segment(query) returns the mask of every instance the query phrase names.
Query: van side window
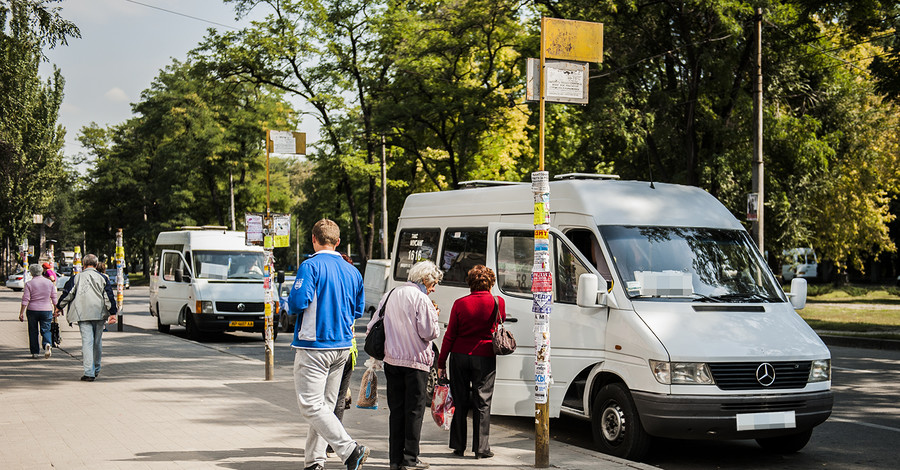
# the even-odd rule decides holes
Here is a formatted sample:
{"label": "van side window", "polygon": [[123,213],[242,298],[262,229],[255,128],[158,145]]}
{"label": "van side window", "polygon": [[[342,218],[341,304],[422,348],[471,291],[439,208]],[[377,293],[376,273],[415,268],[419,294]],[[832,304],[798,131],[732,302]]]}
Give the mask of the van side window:
{"label": "van side window", "polygon": [[577,295],[577,284],[581,274],[590,272],[586,266],[580,261],[572,250],[558,237],[554,237],[555,267],[556,272],[554,277],[555,297],[554,301],[556,302],[576,304]]}
{"label": "van side window", "polygon": [[163,279],[167,281],[175,281],[174,273],[176,269],[182,269],[181,257],[177,253],[167,252],[163,258],[162,271]]}
{"label": "van side window", "polygon": [[473,267],[480,264],[485,264],[487,245],[487,228],[449,228],[445,231],[439,268],[445,273],[441,284],[456,286],[467,287],[466,278],[468,271]]}
{"label": "van side window", "polygon": [[415,263],[425,260],[429,260],[437,264],[436,260],[440,235],[440,228],[432,228],[430,229],[408,229],[402,230],[399,234],[399,238],[394,266],[394,279],[398,281],[406,281],[408,278],[408,273],[410,269]]}
{"label": "van side window", "polygon": [[531,297],[532,277],[532,271],[534,263],[534,231],[507,230],[498,232],[497,259],[497,267],[496,272],[497,284],[501,292],[512,294],[524,294]]}

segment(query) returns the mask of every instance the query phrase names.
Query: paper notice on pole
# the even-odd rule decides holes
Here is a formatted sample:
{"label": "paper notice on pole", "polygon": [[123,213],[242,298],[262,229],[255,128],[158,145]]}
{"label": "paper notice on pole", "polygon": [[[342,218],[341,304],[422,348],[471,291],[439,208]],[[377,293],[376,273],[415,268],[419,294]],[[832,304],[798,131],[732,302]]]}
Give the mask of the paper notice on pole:
{"label": "paper notice on pole", "polygon": [[260,214],[255,214],[247,213],[245,216],[245,231],[246,237],[245,244],[250,245],[259,244],[263,242],[263,216]]}
{"label": "paper notice on pole", "polygon": [[548,67],[546,70],[547,81],[546,86],[546,95],[551,96],[580,100],[584,98],[585,71],[581,69],[569,70]]}
{"label": "paper notice on pole", "polygon": [[550,272],[532,272],[532,292],[536,293],[541,292],[552,292],[552,276]]}
{"label": "paper notice on pole", "polygon": [[539,291],[533,293],[533,303],[532,312],[539,314],[550,314],[552,306],[552,293],[550,292]]}
{"label": "paper notice on pole", "polygon": [[291,220],[290,215],[285,214],[274,215],[274,247],[278,248],[290,246],[290,240]]}

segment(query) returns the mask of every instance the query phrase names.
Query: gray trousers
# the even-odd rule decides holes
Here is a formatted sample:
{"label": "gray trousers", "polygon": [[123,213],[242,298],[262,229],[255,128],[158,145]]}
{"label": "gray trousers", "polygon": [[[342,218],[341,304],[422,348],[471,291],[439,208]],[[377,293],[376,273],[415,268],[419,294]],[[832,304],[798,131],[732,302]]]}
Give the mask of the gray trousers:
{"label": "gray trousers", "polygon": [[304,467],[317,463],[324,466],[326,461],[326,448],[329,444],[344,463],[356,448],[356,443],[349,435],[338,418],[333,414],[345,364],[349,356],[349,349],[327,350],[305,349],[296,349],[293,370],[295,389],[301,414],[309,425],[304,455]]}

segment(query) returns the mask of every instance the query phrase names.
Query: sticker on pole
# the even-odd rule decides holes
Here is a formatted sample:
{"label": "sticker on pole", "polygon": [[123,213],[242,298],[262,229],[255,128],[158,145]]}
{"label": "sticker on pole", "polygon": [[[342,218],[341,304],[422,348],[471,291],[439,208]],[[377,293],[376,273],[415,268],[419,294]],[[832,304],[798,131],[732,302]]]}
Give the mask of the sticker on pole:
{"label": "sticker on pole", "polygon": [[532,292],[538,293],[539,292],[552,292],[552,274],[549,272],[532,272]]}

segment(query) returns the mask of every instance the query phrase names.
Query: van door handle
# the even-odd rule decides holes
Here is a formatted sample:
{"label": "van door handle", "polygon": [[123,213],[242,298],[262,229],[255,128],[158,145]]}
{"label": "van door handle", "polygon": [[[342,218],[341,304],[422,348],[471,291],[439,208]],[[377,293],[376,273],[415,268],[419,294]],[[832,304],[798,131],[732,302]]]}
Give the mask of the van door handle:
{"label": "van door handle", "polygon": [[164,285],[161,285],[157,288],[161,289],[165,289],[168,287]]}
{"label": "van door handle", "polygon": [[515,323],[519,320],[518,319],[514,317],[511,317],[507,316],[504,321],[504,322]]}

